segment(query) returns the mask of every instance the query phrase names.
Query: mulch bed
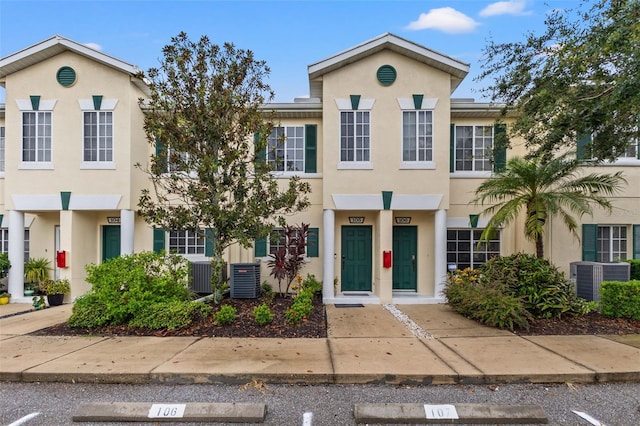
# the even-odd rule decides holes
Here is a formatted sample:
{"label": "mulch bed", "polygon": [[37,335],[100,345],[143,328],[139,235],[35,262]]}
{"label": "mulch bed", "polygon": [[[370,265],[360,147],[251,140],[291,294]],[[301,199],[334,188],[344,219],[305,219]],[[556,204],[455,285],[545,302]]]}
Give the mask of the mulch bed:
{"label": "mulch bed", "polygon": [[[132,328],[125,325],[119,326],[105,326],[92,329],[82,328],[71,328],[64,323],[36,331],[31,335],[87,335],[110,336],[157,336],[161,337],[172,336],[221,337],[258,337],[281,338],[322,338],[327,336],[326,316],[322,298],[318,296],[313,299],[314,308],[310,315],[298,325],[286,324],[285,319],[285,310],[291,306],[292,298],[276,296],[273,300],[263,297],[256,299],[225,299],[221,304],[233,305],[237,311],[237,317],[231,325],[221,325],[215,324],[213,316],[194,323],[189,327],[171,330],[151,330],[143,328]],[[258,325],[254,320],[253,309],[264,302],[268,303],[274,317],[272,322],[263,326]],[[213,305],[215,313],[220,305]]]}
{"label": "mulch bed", "polygon": [[[321,297],[314,297],[314,310],[299,326],[285,323],[285,312],[292,302],[292,298],[276,296],[273,300],[263,298],[253,299],[225,299],[222,303],[234,306],[237,310],[237,316],[233,324],[223,326],[215,324],[212,316],[185,328],[172,330],[154,330],[135,328],[124,326],[106,326],[93,329],[71,328],[64,323],[36,331],[31,335],[87,335],[110,336],[161,336],[230,337],[300,338],[323,338],[327,336],[327,325],[325,309]],[[640,334],[640,320],[607,317],[595,312],[575,317],[564,317],[560,319],[539,319],[532,321],[528,330],[516,330],[514,334],[523,335],[584,335],[607,334],[613,335]],[[263,303],[268,302],[274,317],[272,322],[264,326],[256,324],[253,314],[253,308]],[[214,311],[219,307],[214,305]]]}

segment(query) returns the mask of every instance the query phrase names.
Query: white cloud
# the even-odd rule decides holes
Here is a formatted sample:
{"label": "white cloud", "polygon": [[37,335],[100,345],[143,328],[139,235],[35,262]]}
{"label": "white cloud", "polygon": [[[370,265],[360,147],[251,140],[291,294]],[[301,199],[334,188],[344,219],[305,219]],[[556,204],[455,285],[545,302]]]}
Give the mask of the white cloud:
{"label": "white cloud", "polygon": [[420,14],[418,20],[412,22],[405,28],[411,30],[415,30],[432,29],[441,31],[449,34],[466,33],[471,32],[480,24],[473,19],[462,13],[450,7],[432,9],[427,13]]}
{"label": "white cloud", "polygon": [[509,1],[501,1],[493,3],[484,8],[479,14],[480,16],[484,17],[502,15],[513,15],[517,16],[528,15],[532,14],[532,11],[525,11],[526,4],[526,0],[511,0]]}
{"label": "white cloud", "polygon": [[102,50],[102,46],[96,43],[89,42],[91,43],[84,43],[85,46],[95,50],[100,51]]}

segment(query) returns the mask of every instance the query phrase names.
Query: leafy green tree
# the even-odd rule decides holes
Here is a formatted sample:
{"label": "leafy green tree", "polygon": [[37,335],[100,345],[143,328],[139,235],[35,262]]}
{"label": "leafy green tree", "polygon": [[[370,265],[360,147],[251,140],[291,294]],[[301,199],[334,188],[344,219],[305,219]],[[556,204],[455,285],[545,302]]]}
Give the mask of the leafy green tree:
{"label": "leafy green tree", "polygon": [[160,68],[151,68],[146,75],[151,94],[149,99],[140,101],[145,113],[144,127],[148,140],[156,150],[148,166],[138,165],[150,178],[154,190],[143,190],[138,203],[139,212],[148,223],[157,225],[165,229],[197,231],[211,229],[213,235],[205,235],[214,240],[212,263],[212,289],[215,295],[221,287],[222,255],[225,248],[236,242],[249,248],[255,238],[266,238],[275,222],[284,223],[283,216],[306,208],[309,204],[306,194],[310,192],[310,186],[295,177],[280,183],[273,176],[262,154],[266,152],[267,138],[274,126],[273,115],[265,112],[262,106],[273,98],[273,91],[264,81],[270,72],[266,63],[255,59],[251,50],[237,49],[233,44],[215,45],[204,35],[196,44],[183,31],[164,47]]}
{"label": "leafy green tree", "polygon": [[490,40],[483,53],[482,71],[476,80],[488,79],[492,82],[481,92],[494,102],[505,104],[504,113],[515,110],[517,119],[511,129],[513,135],[521,136],[535,155],[542,153],[549,158],[567,147],[574,149],[578,139],[585,135],[593,135],[589,153],[596,159],[614,159],[624,152],[631,141],[639,138],[640,96],[640,56],[637,51],[640,44],[640,0],[599,0],[594,3],[582,1],[575,10],[554,9],[546,19],[546,31],[540,35],[528,33],[524,42],[496,43]]}
{"label": "leafy green tree", "polygon": [[585,168],[592,164],[571,157],[571,152],[547,161],[539,157],[528,160],[516,157],[508,161],[505,169],[496,174],[495,178],[485,180],[476,190],[472,204],[492,204],[483,211],[483,215],[492,215],[481,236],[481,240],[488,240],[497,229],[514,221],[523,209],[525,214],[524,236],[535,244],[537,257],[544,257],[543,237],[547,220],[553,216],[559,216],[570,231],[578,238],[576,216],[581,217],[586,214],[592,215],[594,205],[611,211],[613,207],[607,196],[614,195],[626,182],[621,173],[607,174],[585,174]]}

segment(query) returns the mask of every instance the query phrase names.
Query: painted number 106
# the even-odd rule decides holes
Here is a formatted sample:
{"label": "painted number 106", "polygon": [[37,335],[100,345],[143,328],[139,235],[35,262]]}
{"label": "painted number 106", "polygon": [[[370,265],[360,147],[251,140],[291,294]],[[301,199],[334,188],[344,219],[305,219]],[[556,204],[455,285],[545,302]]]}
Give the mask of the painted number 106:
{"label": "painted number 106", "polygon": [[183,418],[185,409],[185,404],[153,404],[149,411],[148,418]]}

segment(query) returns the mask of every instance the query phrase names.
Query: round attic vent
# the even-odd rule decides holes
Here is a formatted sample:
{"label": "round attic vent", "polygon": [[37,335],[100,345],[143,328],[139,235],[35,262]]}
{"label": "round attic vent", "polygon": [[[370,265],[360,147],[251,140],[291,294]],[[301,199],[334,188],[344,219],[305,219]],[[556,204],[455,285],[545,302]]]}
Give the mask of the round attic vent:
{"label": "round attic vent", "polygon": [[395,82],[397,75],[395,68],[390,65],[382,65],[377,71],[377,78],[380,83],[385,86],[389,86]]}
{"label": "round attic vent", "polygon": [[76,79],[76,73],[74,69],[67,66],[65,66],[60,68],[57,72],[56,76],[58,83],[65,87],[70,87],[75,83]]}

